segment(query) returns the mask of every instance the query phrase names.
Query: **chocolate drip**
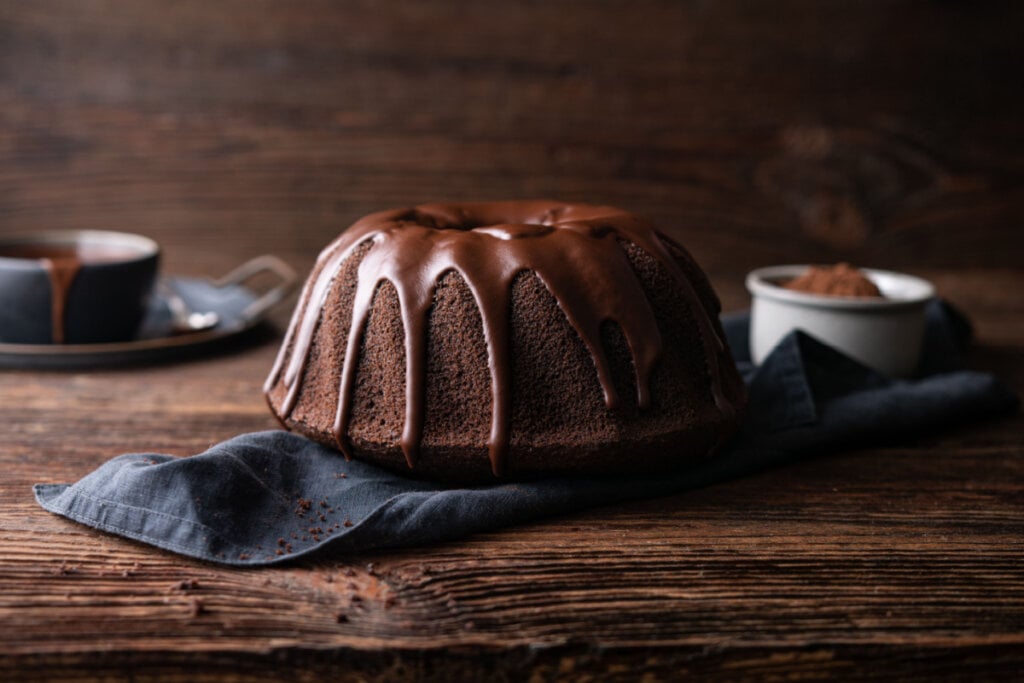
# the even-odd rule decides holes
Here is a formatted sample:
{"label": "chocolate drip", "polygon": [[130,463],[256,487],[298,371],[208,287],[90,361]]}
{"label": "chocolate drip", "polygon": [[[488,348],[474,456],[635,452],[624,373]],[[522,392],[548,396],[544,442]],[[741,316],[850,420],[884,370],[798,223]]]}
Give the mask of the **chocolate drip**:
{"label": "chocolate drip", "polygon": [[619,324],[631,352],[636,376],[637,401],[641,410],[650,406],[650,376],[663,348],[655,316],[619,240],[630,242],[647,252],[672,275],[697,324],[717,408],[730,417],[734,409],[723,393],[719,360],[725,346],[692,284],[650,223],[614,208],[537,202],[498,202],[475,204],[425,205],[415,209],[376,213],[356,223],[323,252],[301,298],[280,353],[264,388],[268,394],[282,377],[287,392],[278,413],[283,422],[294,409],[324,302],[343,263],[361,244],[372,242],[359,266],[350,330],[341,374],[338,405],[333,430],[339,448],[350,458],[352,449],[347,436],[359,350],[375,292],[384,281],[392,283],[398,295],[405,338],[406,364],[405,422],[400,444],[410,468],[415,466],[423,426],[427,349],[427,324],[436,284],[445,273],[455,270],[467,284],[479,308],[488,352],[492,397],[492,419],[488,447],[493,473],[501,475],[510,438],[511,370],[509,330],[510,292],[514,278],[523,271],[533,272],[543,282],[591,354],[607,408],[614,410],[620,405],[599,333],[602,322],[609,320]]}
{"label": "chocolate drip", "polygon": [[41,262],[48,275],[51,287],[51,335],[52,343],[61,344],[65,342],[65,315],[68,292],[82,264],[77,258],[40,258]]}

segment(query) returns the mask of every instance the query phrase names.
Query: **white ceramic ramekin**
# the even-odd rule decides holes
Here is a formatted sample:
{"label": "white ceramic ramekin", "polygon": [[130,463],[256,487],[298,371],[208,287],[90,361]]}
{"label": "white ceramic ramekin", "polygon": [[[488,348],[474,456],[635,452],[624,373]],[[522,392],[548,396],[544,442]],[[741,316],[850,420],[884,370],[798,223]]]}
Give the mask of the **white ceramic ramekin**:
{"label": "white ceramic ramekin", "polygon": [[828,296],[785,289],[780,285],[806,272],[808,265],[784,265],[758,269],[747,274],[746,285],[752,296],[750,343],[753,361],[759,365],[782,338],[792,330],[799,329],[840,350],[863,363],[891,376],[904,377],[911,375],[918,365],[924,327],[926,304],[936,295],[932,284],[920,278],[890,271],[860,269],[882,292],[884,299]]}

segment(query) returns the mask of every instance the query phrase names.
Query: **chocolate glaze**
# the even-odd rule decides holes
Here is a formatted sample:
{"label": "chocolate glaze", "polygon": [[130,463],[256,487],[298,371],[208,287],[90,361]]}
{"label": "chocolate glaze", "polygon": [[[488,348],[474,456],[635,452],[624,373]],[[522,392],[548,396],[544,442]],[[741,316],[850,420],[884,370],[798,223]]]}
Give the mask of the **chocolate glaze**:
{"label": "chocolate glaze", "polygon": [[651,223],[615,208],[537,201],[421,205],[415,208],[374,213],[357,222],[323,251],[318,260],[318,274],[308,280],[281,349],[264,389],[267,395],[282,378],[287,392],[277,415],[283,424],[295,407],[322,309],[337,272],[354,250],[368,241],[372,244],[360,264],[351,325],[341,374],[338,405],[332,434],[346,458],[352,455],[347,435],[359,350],[375,291],[385,281],[392,283],[399,297],[407,358],[405,420],[400,443],[408,465],[414,467],[423,427],[428,316],[437,282],[448,271],[457,271],[472,291],[480,312],[487,345],[492,395],[492,417],[488,448],[493,473],[500,476],[508,447],[511,393],[508,320],[512,282],[521,271],[533,271],[546,286],[592,356],[607,408],[615,409],[619,402],[600,337],[600,324],[609,319],[620,326],[633,357],[638,403],[642,410],[650,405],[650,376],[663,347],[653,312],[619,240],[631,242],[649,254],[672,276],[696,319],[715,404],[730,419],[735,409],[724,393],[720,360],[724,345],[694,287]]}

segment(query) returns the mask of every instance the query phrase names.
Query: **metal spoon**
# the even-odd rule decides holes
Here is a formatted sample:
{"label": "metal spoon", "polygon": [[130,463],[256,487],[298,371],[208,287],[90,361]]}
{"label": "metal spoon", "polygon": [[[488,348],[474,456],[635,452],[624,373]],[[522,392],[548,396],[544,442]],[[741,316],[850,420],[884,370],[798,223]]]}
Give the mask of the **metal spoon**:
{"label": "metal spoon", "polygon": [[219,322],[219,315],[212,311],[200,312],[191,310],[185,300],[166,282],[161,282],[160,287],[160,292],[165,301],[172,316],[172,334],[186,334],[204,331],[215,327]]}

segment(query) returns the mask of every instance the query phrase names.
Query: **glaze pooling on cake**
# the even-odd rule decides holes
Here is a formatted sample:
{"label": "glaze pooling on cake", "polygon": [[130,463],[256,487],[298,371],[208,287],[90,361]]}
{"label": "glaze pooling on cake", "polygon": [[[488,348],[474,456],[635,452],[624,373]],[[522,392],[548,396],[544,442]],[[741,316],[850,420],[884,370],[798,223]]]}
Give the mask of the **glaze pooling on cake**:
{"label": "glaze pooling on cake", "polygon": [[671,275],[695,319],[715,404],[728,421],[734,417],[734,406],[724,393],[720,358],[725,346],[689,278],[650,223],[615,208],[542,202],[504,202],[424,205],[417,208],[376,213],[357,222],[322,253],[315,274],[307,283],[279,355],[264,388],[268,395],[280,380],[287,391],[277,414],[284,423],[295,408],[323,307],[340,268],[360,245],[371,244],[359,265],[351,324],[344,356],[333,433],[337,445],[348,457],[353,454],[347,436],[359,351],[375,292],[382,283],[391,282],[399,299],[406,355],[405,418],[400,444],[409,467],[416,465],[425,411],[428,318],[438,281],[448,272],[457,272],[469,287],[480,313],[487,347],[492,397],[490,432],[487,445],[493,474],[501,475],[509,445],[511,406],[511,367],[509,329],[512,281],[525,270],[537,275],[589,351],[608,409],[614,410],[620,404],[600,335],[601,323],[612,320],[621,328],[632,356],[638,405],[642,410],[650,406],[650,376],[662,352],[662,339],[654,314],[620,241],[634,244],[656,260]]}

